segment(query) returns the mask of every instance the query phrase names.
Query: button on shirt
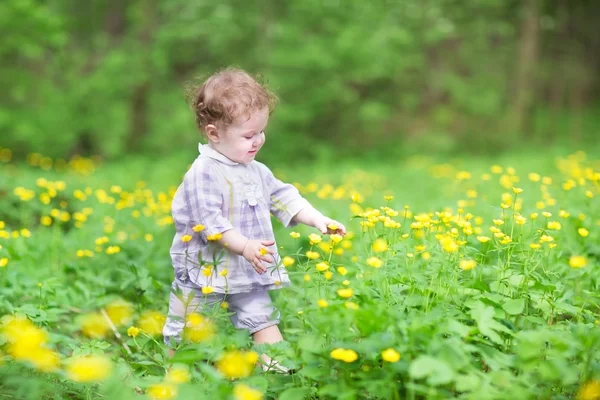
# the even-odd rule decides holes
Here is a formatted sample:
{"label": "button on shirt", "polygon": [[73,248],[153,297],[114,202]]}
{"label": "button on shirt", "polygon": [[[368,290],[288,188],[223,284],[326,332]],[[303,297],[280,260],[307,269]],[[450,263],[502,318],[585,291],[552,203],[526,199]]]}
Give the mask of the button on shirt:
{"label": "button on shirt", "polygon": [[[284,183],[277,179],[265,165],[256,161],[246,164],[234,162],[207,145],[199,144],[200,154],[185,175],[173,198],[172,211],[176,232],[170,252],[177,282],[183,285],[191,283],[202,287],[209,286],[219,293],[239,293],[278,288],[290,285],[289,277],[283,266],[275,244],[269,249],[275,252],[274,263],[263,263],[267,269],[266,273],[258,274],[247,260],[242,257],[229,252],[217,243],[207,240],[208,236],[234,229],[249,239],[274,240],[274,235],[270,215],[274,215],[286,227],[294,225],[292,218],[301,210],[310,205],[293,185]],[[212,265],[210,277],[203,274],[203,265]],[[205,228],[199,232],[193,231],[198,224]],[[182,241],[186,234],[191,236],[190,241]],[[226,277],[219,274],[226,269]]]}

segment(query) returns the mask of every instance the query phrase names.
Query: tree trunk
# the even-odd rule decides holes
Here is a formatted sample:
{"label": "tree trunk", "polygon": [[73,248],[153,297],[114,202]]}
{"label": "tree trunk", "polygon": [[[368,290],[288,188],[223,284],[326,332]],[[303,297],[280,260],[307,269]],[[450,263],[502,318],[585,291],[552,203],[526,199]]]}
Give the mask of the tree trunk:
{"label": "tree trunk", "polygon": [[135,87],[131,98],[130,109],[130,126],[126,144],[129,151],[138,151],[141,147],[144,138],[147,136],[149,128],[148,119],[149,97],[152,87],[152,76],[150,55],[153,38],[153,33],[156,27],[157,15],[157,6],[155,0],[145,0],[142,5],[142,26],[140,31],[139,40],[142,57],[142,63],[146,71],[142,76],[141,80]]}
{"label": "tree trunk", "polygon": [[516,70],[514,98],[512,104],[510,112],[513,131],[519,134],[525,134],[525,137],[531,138],[531,132],[524,132],[529,125],[530,117],[530,111],[533,105],[535,88],[535,71],[538,60],[540,28],[539,24],[540,12],[539,0],[524,0],[523,18],[521,24],[517,63]]}

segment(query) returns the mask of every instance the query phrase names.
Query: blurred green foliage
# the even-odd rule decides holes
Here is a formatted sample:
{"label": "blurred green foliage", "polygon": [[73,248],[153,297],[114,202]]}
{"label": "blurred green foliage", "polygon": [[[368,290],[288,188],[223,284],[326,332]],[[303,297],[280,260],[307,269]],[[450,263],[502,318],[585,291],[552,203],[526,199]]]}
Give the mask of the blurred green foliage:
{"label": "blurred green foliage", "polygon": [[231,64],[260,75],[282,100],[271,120],[268,157],[274,160],[328,158],[335,154],[374,154],[395,157],[409,150],[448,153],[460,150],[495,151],[520,145],[523,140],[545,143],[567,141],[580,145],[594,139],[600,120],[597,72],[600,66],[600,43],[596,29],[600,6],[592,1],[567,2],[555,0],[500,1],[496,0],[371,1],[310,0],[245,2],[238,0],[213,1],[99,0],[4,0],[0,6],[0,81],[5,95],[0,100],[0,146],[12,148],[18,158],[34,150],[53,157],[98,154],[112,159],[133,152],[161,154],[193,148],[201,136],[194,129],[193,118],[184,100],[185,84]]}

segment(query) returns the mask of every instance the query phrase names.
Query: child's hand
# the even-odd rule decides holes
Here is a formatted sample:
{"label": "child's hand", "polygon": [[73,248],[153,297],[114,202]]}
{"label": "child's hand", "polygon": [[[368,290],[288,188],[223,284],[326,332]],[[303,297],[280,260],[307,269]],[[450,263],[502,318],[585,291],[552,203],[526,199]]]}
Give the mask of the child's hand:
{"label": "child's hand", "polygon": [[273,263],[272,255],[274,255],[274,252],[268,248],[276,243],[272,240],[248,240],[241,255],[253,266],[257,273],[261,274],[267,271],[261,261],[269,263]]}
{"label": "child's hand", "polygon": [[342,235],[342,236],[346,234],[346,229],[343,224],[329,218],[321,215],[315,219],[313,226],[319,230],[323,234],[338,234]]}

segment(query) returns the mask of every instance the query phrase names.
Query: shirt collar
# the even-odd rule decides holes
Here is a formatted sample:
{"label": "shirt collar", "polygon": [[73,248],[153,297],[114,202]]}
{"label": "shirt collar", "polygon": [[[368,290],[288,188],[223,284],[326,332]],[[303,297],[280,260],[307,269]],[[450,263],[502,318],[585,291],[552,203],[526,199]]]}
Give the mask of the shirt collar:
{"label": "shirt collar", "polygon": [[222,154],[217,151],[211,146],[209,144],[205,144],[199,143],[198,149],[201,155],[214,159],[227,165],[239,165],[239,163],[231,160]]}

